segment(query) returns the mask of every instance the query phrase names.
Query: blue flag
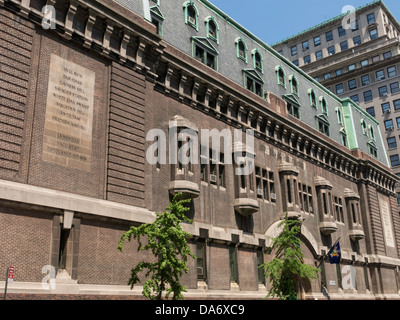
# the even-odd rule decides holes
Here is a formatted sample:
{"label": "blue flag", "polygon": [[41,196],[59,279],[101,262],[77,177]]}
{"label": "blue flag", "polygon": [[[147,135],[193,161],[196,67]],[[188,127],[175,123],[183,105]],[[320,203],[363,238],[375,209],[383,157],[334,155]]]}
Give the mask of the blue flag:
{"label": "blue flag", "polygon": [[333,246],[328,253],[328,256],[331,264],[338,264],[340,263],[341,255],[341,251],[339,241]]}

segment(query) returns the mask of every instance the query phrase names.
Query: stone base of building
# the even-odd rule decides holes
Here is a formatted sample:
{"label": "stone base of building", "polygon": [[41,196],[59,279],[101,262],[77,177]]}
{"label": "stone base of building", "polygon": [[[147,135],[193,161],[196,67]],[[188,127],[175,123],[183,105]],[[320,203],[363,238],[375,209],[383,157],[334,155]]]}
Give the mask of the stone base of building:
{"label": "stone base of building", "polygon": [[[9,300],[122,300],[147,300],[142,294],[142,286],[136,286],[131,290],[129,286],[115,285],[100,285],[78,284],[72,280],[70,283],[63,281],[57,281],[53,288],[48,284],[25,282],[16,282],[8,284],[6,299]],[[261,284],[258,291],[242,291],[236,286],[232,285],[230,290],[209,290],[203,287],[198,289],[190,289],[184,294],[185,300],[264,300],[268,294],[266,287]],[[302,300],[400,300],[400,292],[397,294],[374,294],[370,292],[360,294],[355,290],[351,293],[338,290],[342,292],[329,294],[328,292],[318,293],[310,293],[303,295]],[[3,299],[5,281],[0,281],[0,298]]]}

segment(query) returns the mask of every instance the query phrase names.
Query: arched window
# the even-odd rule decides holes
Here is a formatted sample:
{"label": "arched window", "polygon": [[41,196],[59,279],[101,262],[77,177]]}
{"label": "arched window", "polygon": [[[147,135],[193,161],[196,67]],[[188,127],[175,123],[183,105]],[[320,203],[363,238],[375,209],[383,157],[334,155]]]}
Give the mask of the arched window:
{"label": "arched window", "polygon": [[263,61],[261,53],[257,50],[259,49],[255,49],[252,51],[253,63],[254,69],[255,69],[262,72],[263,74]]}
{"label": "arched window", "polygon": [[298,82],[295,76],[291,75],[289,80],[290,82],[291,88],[291,92],[297,96],[299,96],[299,87]]}
{"label": "arched window", "polygon": [[367,124],[365,120],[366,119],[361,119],[361,124],[362,130],[364,135],[368,135]]}
{"label": "arched window", "polygon": [[286,88],[286,75],[284,70],[281,66],[277,66],[276,69],[277,78],[278,84]]}
{"label": "arched window", "polygon": [[335,110],[336,112],[338,124],[343,124],[343,118],[342,113],[340,107],[337,107]]}
{"label": "arched window", "polygon": [[198,31],[198,11],[193,1],[186,1],[183,5],[184,10],[185,14],[185,23],[193,27]]}
{"label": "arched window", "polygon": [[341,128],[340,131],[341,142],[343,146],[347,147],[348,146],[347,139],[347,134],[344,128]]}
{"label": "arched window", "polygon": [[218,43],[219,43],[219,27],[215,19],[215,18],[210,16],[205,19],[206,27],[207,37],[213,40]]}
{"label": "arched window", "polygon": [[311,106],[317,108],[317,101],[315,91],[311,88],[310,90],[309,88],[308,94],[309,92],[310,104]]}
{"label": "arched window", "polygon": [[372,125],[369,125],[369,131],[371,139],[374,141],[376,140],[375,131]]}
{"label": "arched window", "polygon": [[328,109],[326,99],[324,97],[320,97],[320,102],[321,110],[323,114],[328,115]]}
{"label": "arched window", "polygon": [[237,57],[240,59],[244,60],[247,64],[247,46],[243,39],[241,38],[237,38],[235,42],[236,42]]}

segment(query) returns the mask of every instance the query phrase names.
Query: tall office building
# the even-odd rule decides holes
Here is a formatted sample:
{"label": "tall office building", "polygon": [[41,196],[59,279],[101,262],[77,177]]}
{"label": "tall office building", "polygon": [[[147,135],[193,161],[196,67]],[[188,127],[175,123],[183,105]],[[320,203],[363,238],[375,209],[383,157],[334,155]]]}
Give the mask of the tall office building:
{"label": "tall office building", "polygon": [[[388,156],[388,160],[395,173],[400,177],[400,90],[399,86],[400,76],[400,48],[399,44],[400,26],[396,19],[382,1],[375,1],[356,9],[356,13],[343,14],[271,46],[272,47],[334,93],[341,97],[349,97],[359,105],[379,122]],[[368,135],[365,122],[355,124]],[[400,205],[400,185],[396,189]],[[377,156],[384,157],[384,153]]]}
{"label": "tall office building", "polygon": [[[189,259],[187,272],[181,279],[187,290],[185,298],[264,298],[271,288],[258,267],[275,256],[266,253],[274,238],[281,232],[280,223],[285,216],[302,221],[300,237],[305,263],[320,267],[319,279],[310,282],[299,278],[299,293],[309,299],[399,299],[400,237],[400,219],[397,209],[395,189],[397,178],[390,168],[378,122],[351,99],[338,97],[207,0],[0,0],[0,274],[5,274],[8,266],[14,267],[13,282],[8,285],[8,298],[132,299],[141,297],[142,283],[132,289],[127,285],[131,269],[140,261],[154,261],[154,255],[137,249],[137,242],[126,243],[122,254],[117,248],[121,236],[130,226],[153,222],[157,212],[164,211],[174,194],[179,193],[192,200],[187,214],[194,222],[181,224],[190,235],[187,242],[198,259]],[[326,254],[339,237],[341,249],[340,264],[330,264]],[[0,293],[5,287],[4,278],[0,278]]]}

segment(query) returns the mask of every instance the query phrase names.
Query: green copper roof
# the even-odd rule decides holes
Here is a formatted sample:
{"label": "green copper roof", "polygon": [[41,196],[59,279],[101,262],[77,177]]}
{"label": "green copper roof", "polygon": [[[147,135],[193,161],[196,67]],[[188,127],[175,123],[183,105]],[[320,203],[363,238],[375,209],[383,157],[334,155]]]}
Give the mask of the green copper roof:
{"label": "green copper roof", "polygon": [[[344,17],[344,16],[348,14],[349,13],[342,13],[342,14],[332,18],[317,25],[307,29],[299,33],[289,37],[276,43],[270,46],[275,46],[279,44],[283,43],[291,39],[307,33],[311,31],[319,28],[332,22]],[[356,8],[356,11],[378,4],[383,4],[381,0],[376,0],[367,4]]]}

